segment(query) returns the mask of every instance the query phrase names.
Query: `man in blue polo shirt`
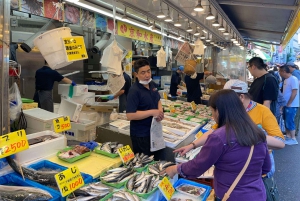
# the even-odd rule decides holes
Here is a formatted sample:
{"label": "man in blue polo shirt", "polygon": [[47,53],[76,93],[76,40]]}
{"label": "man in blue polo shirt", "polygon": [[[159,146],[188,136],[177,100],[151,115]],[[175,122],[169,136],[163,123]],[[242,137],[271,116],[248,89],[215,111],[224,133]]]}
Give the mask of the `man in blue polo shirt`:
{"label": "man in blue polo shirt", "polygon": [[154,82],[152,82],[151,75],[151,71],[150,66],[148,60],[142,59],[138,59],[134,64],[135,75],[137,79],[135,83],[131,87],[128,94],[127,99],[127,103],[126,112],[127,118],[130,122],[130,135],[133,147],[134,153],[143,153],[147,155],[154,155],[155,161],[163,158],[162,154],[162,150],[154,152],[150,152],[150,130],[153,116],[157,121],[161,121],[164,117],[162,106],[159,93]]}

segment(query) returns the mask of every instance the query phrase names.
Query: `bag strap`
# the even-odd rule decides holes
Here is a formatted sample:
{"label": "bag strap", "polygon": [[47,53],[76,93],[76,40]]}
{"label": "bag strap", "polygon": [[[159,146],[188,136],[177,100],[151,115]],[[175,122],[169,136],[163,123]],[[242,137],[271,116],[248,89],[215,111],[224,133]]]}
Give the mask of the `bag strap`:
{"label": "bag strap", "polygon": [[250,151],[248,158],[243,168],[232,184],[226,193],[225,193],[223,198],[222,201],[227,201],[230,196],[230,195],[240,180],[247,168],[249,164],[252,157],[253,152],[254,148],[254,145],[252,145]]}

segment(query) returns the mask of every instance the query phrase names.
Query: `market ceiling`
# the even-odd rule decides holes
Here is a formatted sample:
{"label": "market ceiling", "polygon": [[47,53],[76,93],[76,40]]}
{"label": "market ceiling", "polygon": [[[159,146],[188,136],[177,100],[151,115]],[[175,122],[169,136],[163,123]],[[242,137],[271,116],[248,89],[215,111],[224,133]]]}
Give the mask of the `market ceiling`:
{"label": "market ceiling", "polygon": [[[199,37],[204,34],[205,37],[218,42],[231,42],[233,37],[243,44],[246,40],[274,43],[282,43],[290,25],[298,11],[298,0],[241,0],[237,1],[215,0],[127,0],[117,0],[116,6],[119,10],[119,13],[123,14],[126,7],[127,15],[136,20],[145,21],[149,20],[151,22],[156,21],[156,26],[164,21],[166,29],[173,33],[178,33],[184,37],[188,35],[193,36],[197,31],[200,32]],[[109,8],[112,4],[113,0],[87,0],[85,1],[103,7]],[[217,19],[211,20],[207,20],[206,18],[210,11],[217,18],[218,23],[226,28],[220,32],[219,28],[211,25]],[[174,21],[167,23],[162,19],[156,17],[162,11],[165,15],[169,14]],[[205,11],[199,12],[193,10],[200,2]],[[175,27],[173,24],[179,20],[182,25],[181,27]],[[187,32],[188,27],[194,28],[192,32]],[[224,31],[229,32],[229,35],[224,35]],[[82,0],[80,2],[86,2]]]}

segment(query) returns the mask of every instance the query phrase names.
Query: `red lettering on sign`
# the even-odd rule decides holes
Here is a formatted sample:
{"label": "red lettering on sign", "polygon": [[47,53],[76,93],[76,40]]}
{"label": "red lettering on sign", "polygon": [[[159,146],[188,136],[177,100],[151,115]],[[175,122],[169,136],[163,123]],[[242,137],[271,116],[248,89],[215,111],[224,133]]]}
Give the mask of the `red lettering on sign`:
{"label": "red lettering on sign", "polygon": [[138,39],[142,37],[142,34],[138,29],[136,34]]}
{"label": "red lettering on sign", "polygon": [[150,42],[153,43],[153,34],[150,34]]}
{"label": "red lettering on sign", "polygon": [[148,41],[148,35],[146,31],[144,34],[144,40],[147,41]]}
{"label": "red lettering on sign", "polygon": [[131,27],[130,26],[130,30],[129,28],[130,33],[129,37],[134,38],[134,33],[135,29]]}

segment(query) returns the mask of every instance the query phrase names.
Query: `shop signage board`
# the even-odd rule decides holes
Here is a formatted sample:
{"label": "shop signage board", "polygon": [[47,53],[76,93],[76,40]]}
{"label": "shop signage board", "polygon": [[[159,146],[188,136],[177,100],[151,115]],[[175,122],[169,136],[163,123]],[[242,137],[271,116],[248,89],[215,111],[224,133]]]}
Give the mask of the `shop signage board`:
{"label": "shop signage board", "polygon": [[60,191],[62,196],[64,197],[70,194],[76,190],[84,186],[84,181],[79,170],[76,166],[74,166],[72,167],[67,169],[55,175],[55,179]]}
{"label": "shop signage board", "polygon": [[164,196],[167,200],[170,200],[175,192],[175,190],[171,183],[167,177],[164,177],[159,184],[158,187]]}
{"label": "shop signage board", "polygon": [[118,152],[121,159],[124,164],[128,162],[134,158],[134,154],[132,150],[129,145],[125,145],[127,146],[124,146],[118,149]]}
{"label": "shop signage board", "polygon": [[59,118],[53,120],[54,131],[57,133],[58,133],[71,129],[70,117],[68,116]]}
{"label": "shop signage board", "polygon": [[162,37],[160,34],[141,28],[138,27],[127,23],[126,22],[118,21],[117,26],[118,30],[117,32],[119,36],[121,36],[125,37],[150,43],[158,45],[162,45]]}
{"label": "shop signage board", "polygon": [[62,38],[63,44],[64,45],[68,61],[70,62],[73,61],[83,60],[88,58],[88,56],[85,45],[84,40],[85,39],[81,36],[71,36],[73,37],[68,37]]}
{"label": "shop signage board", "polygon": [[27,139],[25,130],[20,130],[18,131],[9,133],[5,135],[0,136],[0,158],[4,158],[6,157],[25,150],[29,148],[29,144]]}

